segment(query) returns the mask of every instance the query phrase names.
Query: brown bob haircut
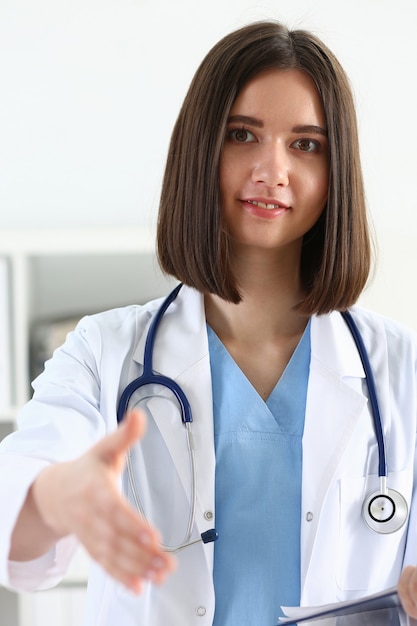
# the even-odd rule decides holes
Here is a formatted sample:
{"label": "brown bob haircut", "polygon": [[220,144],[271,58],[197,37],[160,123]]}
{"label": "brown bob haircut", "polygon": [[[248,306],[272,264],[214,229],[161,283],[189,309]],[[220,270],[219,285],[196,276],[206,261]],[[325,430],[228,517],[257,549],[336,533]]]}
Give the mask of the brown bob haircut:
{"label": "brown bob haircut", "polygon": [[322,99],[327,126],[330,170],[327,204],[317,224],[304,236],[301,257],[301,278],[305,296],[297,308],[308,314],[321,314],[348,308],[357,300],[366,283],[370,269],[371,249],[358,144],[356,114],[349,82],[344,71],[333,54],[318,38],[304,30],[290,30],[278,22],[266,21],[251,24],[227,35],[216,44],[202,62],[193,79],[173,130],[162,188],[157,231],[157,250],[159,263],[163,271],[203,293],[215,294],[228,301],[238,303],[242,298],[233,272],[229,237],[223,226],[219,184],[219,166],[229,113],[238,93],[249,80],[266,69],[301,69],[312,78]]}

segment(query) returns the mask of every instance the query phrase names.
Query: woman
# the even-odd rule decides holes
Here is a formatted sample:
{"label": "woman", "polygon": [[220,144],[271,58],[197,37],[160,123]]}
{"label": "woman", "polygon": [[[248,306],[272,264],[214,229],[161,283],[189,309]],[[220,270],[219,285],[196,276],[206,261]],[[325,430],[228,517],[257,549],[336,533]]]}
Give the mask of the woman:
{"label": "woman", "polygon": [[[391,322],[361,310],[353,309],[376,377],[385,434],[389,443],[389,486],[405,495],[411,513],[393,534],[373,532],[361,516],[363,498],[378,488],[378,454],[361,359],[340,312],[352,306],[364,288],[369,272],[370,250],[353,102],[346,76],[332,53],[311,34],[266,22],[250,25],[224,38],[210,51],[195,75],[173,132],[162,192],[158,228],[158,253],[162,270],[185,283],[159,323],[153,353],[153,370],[176,380],[192,406],[196,480],[196,512],[190,540],[215,526],[220,537],[215,544],[198,541],[172,556],[160,543],[174,544],[188,515],[190,483],[182,421],[158,391],[149,401],[146,436],[143,412],[131,411],[117,431],[116,413],[122,390],[143,371],[144,348],[150,322],[161,302],[115,310],[82,320],[34,383],[35,395],[19,416],[21,430],[2,444],[2,463],[8,470],[8,481],[0,490],[4,514],[0,548],[1,582],[18,590],[53,586],[65,572],[76,544],[81,541],[93,558],[85,624],[96,624],[232,624],[275,623],[281,605],[326,603],[363,596],[399,583],[405,610],[417,616],[417,577],[415,568],[403,566],[417,562],[414,516],[417,339]],[[130,462],[149,524],[120,493],[119,482],[128,450],[135,448]],[[132,482],[125,479],[125,492],[132,496]]]}

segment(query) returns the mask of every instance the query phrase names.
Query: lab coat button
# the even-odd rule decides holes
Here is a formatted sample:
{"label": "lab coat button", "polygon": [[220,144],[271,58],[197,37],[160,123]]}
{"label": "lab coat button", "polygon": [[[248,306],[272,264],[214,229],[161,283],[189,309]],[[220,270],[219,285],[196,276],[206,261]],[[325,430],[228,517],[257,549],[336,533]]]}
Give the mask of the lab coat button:
{"label": "lab coat button", "polygon": [[196,608],[196,614],[199,616],[204,616],[206,613],[206,608],[204,606],[200,606]]}
{"label": "lab coat button", "polygon": [[307,522],[311,522],[313,519],[313,513],[309,511],[309,512],[306,513],[306,520]]}
{"label": "lab coat button", "polygon": [[212,520],[214,516],[212,511],[209,510],[204,513],[204,518],[209,521],[211,521]]}

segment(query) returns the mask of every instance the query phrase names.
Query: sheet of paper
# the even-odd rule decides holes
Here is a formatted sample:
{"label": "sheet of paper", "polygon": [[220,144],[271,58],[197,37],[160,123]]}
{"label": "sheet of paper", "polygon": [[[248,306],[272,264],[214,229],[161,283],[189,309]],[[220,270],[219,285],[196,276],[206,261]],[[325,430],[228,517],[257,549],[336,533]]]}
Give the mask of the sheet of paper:
{"label": "sheet of paper", "polygon": [[[396,618],[393,623],[396,624],[408,624],[411,626],[417,626],[417,622],[408,619],[401,607],[401,604],[395,587],[363,598],[313,607],[281,607],[286,617],[279,618],[279,624],[290,624],[303,623],[320,620],[324,623],[332,617],[339,618],[343,616],[352,616],[371,612],[378,612],[383,613],[387,619],[375,619],[379,616],[375,613],[373,623],[389,624],[387,615],[389,610],[392,609]],[[351,619],[349,623],[355,624],[355,620]],[[363,620],[359,623],[365,623]],[[342,623],[348,623],[348,620]]]}

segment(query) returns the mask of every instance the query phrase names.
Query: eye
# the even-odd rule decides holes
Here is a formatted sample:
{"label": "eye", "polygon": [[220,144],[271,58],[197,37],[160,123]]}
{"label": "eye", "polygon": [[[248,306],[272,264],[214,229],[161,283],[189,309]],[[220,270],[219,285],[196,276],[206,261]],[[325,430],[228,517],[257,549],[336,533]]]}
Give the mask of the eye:
{"label": "eye", "polygon": [[316,141],[311,139],[303,138],[295,141],[292,145],[292,147],[296,148],[298,150],[305,152],[314,152],[319,150],[320,146],[319,142]]}
{"label": "eye", "polygon": [[247,143],[252,142],[256,140],[255,136],[248,130],[244,128],[238,128],[230,131],[229,134],[230,139],[238,143]]}

